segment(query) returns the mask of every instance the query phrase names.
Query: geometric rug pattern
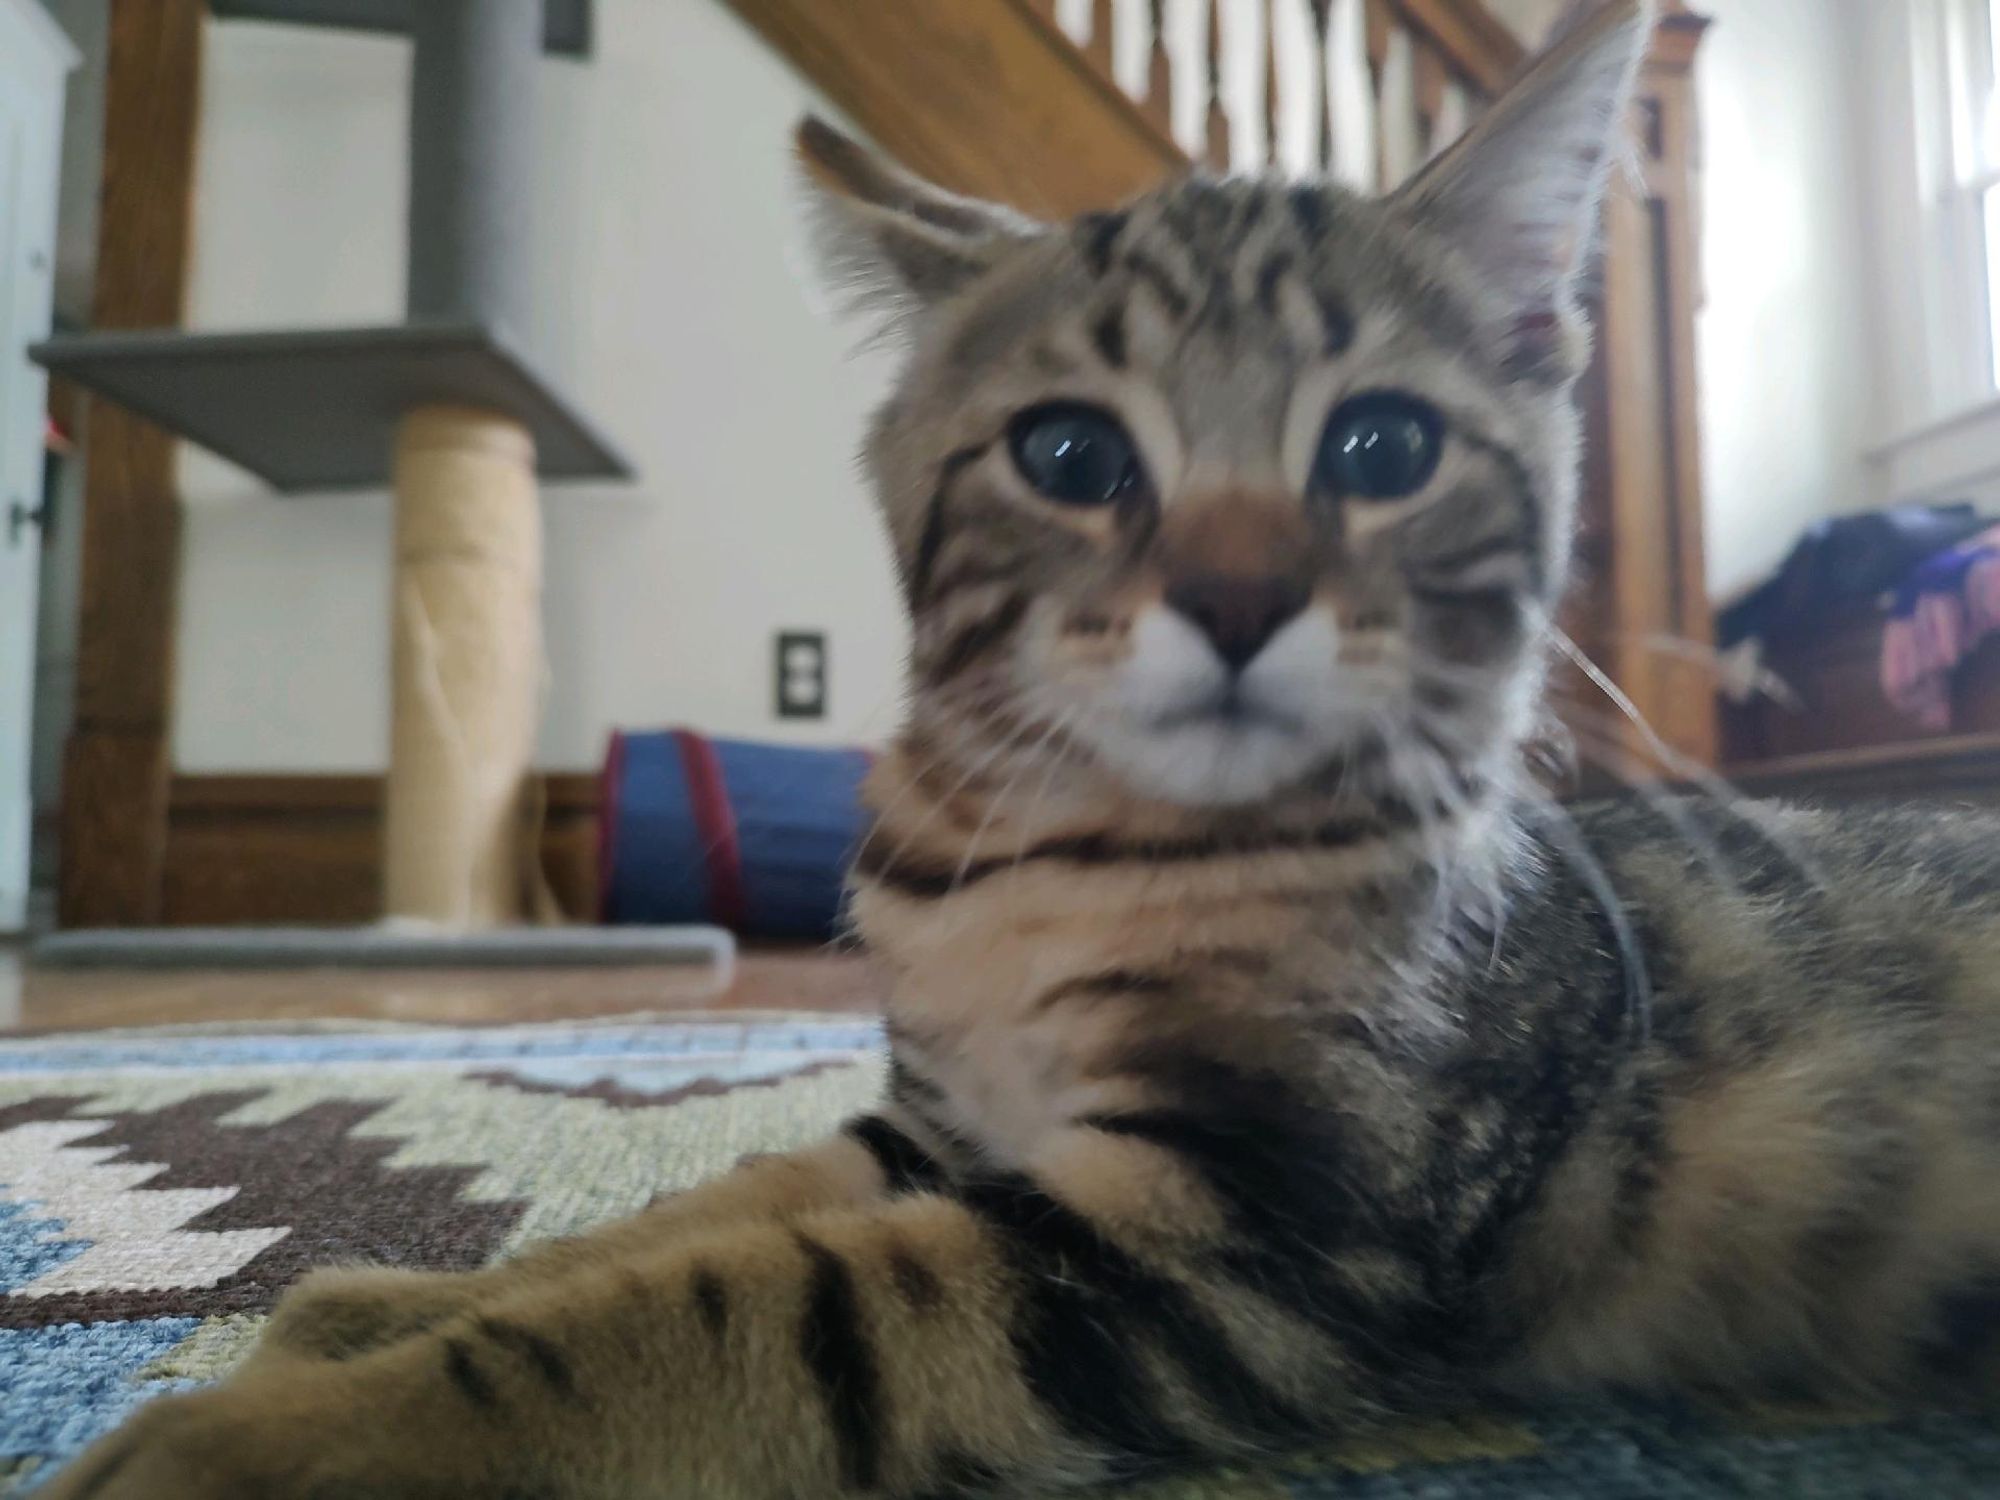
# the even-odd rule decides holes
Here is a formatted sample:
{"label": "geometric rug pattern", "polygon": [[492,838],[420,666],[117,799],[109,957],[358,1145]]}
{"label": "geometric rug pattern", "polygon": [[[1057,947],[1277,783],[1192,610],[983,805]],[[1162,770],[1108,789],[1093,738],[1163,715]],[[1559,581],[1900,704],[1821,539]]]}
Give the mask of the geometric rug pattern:
{"label": "geometric rug pattern", "polygon": [[[0,1039],[0,1496],[28,1493],[74,1453],[148,1398],[218,1378],[245,1352],[281,1291],[313,1266],[358,1260],[431,1269],[471,1269],[537,1241],[621,1216],[723,1170],[745,1153],[786,1149],[823,1135],[873,1100],[881,1081],[880,1028],[859,1017],[728,1016],[471,1029],[347,1024],[279,1030],[206,1027]],[[1676,1406],[1590,1406],[1399,1429],[1284,1468],[1167,1486],[1148,1500],[1455,1500],[1526,1496],[1605,1500],[1764,1495],[1841,1499],[2000,1496],[2000,1429],[1981,1416],[1739,1414],[1727,1421]]]}

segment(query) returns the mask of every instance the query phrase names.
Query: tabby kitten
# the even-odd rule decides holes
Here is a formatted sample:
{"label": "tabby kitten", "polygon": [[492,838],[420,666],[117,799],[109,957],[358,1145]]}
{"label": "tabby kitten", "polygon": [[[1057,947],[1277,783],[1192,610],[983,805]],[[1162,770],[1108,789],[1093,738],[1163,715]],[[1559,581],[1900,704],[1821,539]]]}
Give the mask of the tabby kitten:
{"label": "tabby kitten", "polygon": [[883,1108],[817,1148],[756,1162],[623,1225],[469,1277],[324,1273],[287,1298],[248,1367],[215,1391],[152,1405],[53,1487],[58,1498],[979,1496],[1085,1485],[1313,1444],[1365,1421],[1543,1389],[1610,1385],[1899,1391],[1983,1359],[2000,1273],[2000,830],[1982,819],[1842,819],[1730,806],[1590,813],[1569,829],[1537,807],[1522,768],[1573,519],[1577,423],[1568,395],[1585,353],[1570,283],[1605,177],[1648,16],[1638,0],[1612,0],[1581,24],[1446,159],[1380,203],[1329,186],[1190,179],[1115,212],[1052,227],[930,190],[811,121],[799,135],[843,265],[895,297],[911,353],[867,447],[916,629],[910,722],[870,788],[880,816],[854,877],[857,924],[892,972],[893,1077]]}

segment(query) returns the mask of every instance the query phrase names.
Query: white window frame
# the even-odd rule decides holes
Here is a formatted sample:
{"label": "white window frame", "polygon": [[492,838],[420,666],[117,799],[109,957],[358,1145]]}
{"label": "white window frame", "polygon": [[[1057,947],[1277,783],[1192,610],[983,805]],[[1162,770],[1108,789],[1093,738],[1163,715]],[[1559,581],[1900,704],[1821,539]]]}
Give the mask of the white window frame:
{"label": "white window frame", "polygon": [[1920,0],[1912,6],[1913,95],[1919,111],[1915,142],[1934,289],[1926,299],[1934,403],[1945,410],[1990,402],[2000,393],[2000,197],[2000,77],[1996,77],[1995,34],[2000,0]]}
{"label": "white window frame", "polygon": [[2000,275],[1984,210],[1986,196],[2000,186],[2000,132],[1984,120],[1996,96],[1993,36],[2000,0],[1861,0],[1848,11],[1860,39],[1850,80],[1862,129],[1860,163],[1869,285],[1861,312],[1870,325],[1879,439],[1863,453],[1872,499],[1881,504],[1969,499],[2000,512],[2000,332]]}

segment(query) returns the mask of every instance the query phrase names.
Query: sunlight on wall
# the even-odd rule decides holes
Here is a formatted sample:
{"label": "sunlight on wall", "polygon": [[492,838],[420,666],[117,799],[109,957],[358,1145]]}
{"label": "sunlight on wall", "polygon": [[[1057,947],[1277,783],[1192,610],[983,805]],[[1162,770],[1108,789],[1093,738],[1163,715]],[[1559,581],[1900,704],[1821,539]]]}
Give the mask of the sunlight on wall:
{"label": "sunlight on wall", "polygon": [[1862,206],[1857,180],[1859,145],[1845,89],[1845,48],[1853,44],[1845,4],[1818,0],[1714,0],[1715,21],[1699,61],[1703,140],[1702,266],[1707,300],[1698,325],[1708,550],[1711,589],[1721,598],[1778,562],[1807,523],[1867,503],[1860,449],[1872,433],[1868,342],[1859,304],[1866,291],[1858,245]]}

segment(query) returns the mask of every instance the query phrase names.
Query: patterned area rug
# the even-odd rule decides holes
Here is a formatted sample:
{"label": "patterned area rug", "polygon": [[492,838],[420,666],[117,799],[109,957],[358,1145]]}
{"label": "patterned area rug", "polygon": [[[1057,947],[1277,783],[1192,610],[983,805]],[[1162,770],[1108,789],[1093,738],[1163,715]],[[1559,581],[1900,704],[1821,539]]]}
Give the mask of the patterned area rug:
{"label": "patterned area rug", "polygon": [[[312,1265],[357,1259],[428,1268],[471,1268],[537,1239],[617,1216],[723,1169],[745,1152],[782,1149],[821,1134],[871,1099],[879,1082],[878,1032],[871,1022],[819,1018],[741,1017],[466,1030],[378,1027],[254,1033],[240,1030],[158,1031],[0,1041],[0,1495],[27,1493],[59,1463],[147,1398],[218,1377],[242,1353],[283,1288]],[[1801,1420],[1773,1414],[1721,1424],[1681,1410],[1595,1407],[1402,1430],[1287,1469],[1172,1486],[1149,1500],[1446,1500],[1525,1495],[1600,1500],[1735,1496],[2000,1497],[2000,1434],[1990,1420],[1949,1416]]]}

